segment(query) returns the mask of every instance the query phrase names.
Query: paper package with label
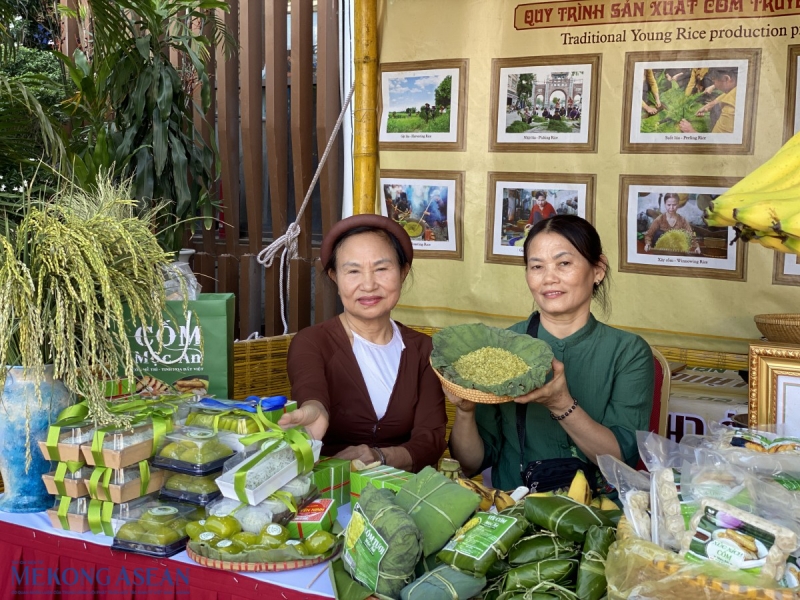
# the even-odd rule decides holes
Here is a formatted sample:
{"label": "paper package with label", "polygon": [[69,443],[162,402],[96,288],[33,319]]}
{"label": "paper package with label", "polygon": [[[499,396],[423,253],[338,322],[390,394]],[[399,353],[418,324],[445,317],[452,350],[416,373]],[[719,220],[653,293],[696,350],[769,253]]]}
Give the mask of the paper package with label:
{"label": "paper package with label", "polygon": [[299,509],[298,513],[286,525],[293,539],[302,539],[306,538],[316,531],[331,531],[338,515],[337,509],[338,503],[332,499],[318,499]]}
{"label": "paper package with label", "polygon": [[336,500],[338,506],[342,506],[350,501],[351,481],[350,461],[334,458],[321,457],[312,470],[313,481],[318,489],[320,498],[331,498]]}
{"label": "paper package with label", "polygon": [[413,474],[390,466],[381,466],[361,471],[353,471],[350,476],[350,499],[351,507],[353,507],[360,497],[363,489],[370,483],[377,489],[387,489],[397,492],[407,481],[413,477]]}

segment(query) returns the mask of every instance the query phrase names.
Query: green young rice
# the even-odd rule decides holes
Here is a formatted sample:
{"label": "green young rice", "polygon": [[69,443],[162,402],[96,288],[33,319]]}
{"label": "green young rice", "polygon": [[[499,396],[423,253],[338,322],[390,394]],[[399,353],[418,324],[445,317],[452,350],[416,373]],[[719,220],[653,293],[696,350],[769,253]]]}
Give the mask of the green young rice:
{"label": "green young rice", "polygon": [[495,385],[519,376],[531,369],[519,356],[503,349],[494,347],[483,347],[460,357],[453,365],[457,373],[463,378],[481,385]]}

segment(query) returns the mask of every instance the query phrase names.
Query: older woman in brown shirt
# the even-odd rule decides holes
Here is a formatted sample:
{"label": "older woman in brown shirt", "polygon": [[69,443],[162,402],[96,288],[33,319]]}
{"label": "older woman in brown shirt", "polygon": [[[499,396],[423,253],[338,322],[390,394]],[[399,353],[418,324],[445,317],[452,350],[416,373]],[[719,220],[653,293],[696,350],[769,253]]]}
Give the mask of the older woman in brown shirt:
{"label": "older woman in brown shirt", "polygon": [[336,317],[298,332],[290,345],[288,363],[293,398],[300,405],[297,410],[282,417],[280,426],[304,425],[316,439],[323,439],[323,455],[370,463],[374,461],[415,472],[427,465],[435,465],[445,449],[446,416],[443,391],[430,365],[431,338],[391,320],[390,313],[397,303],[413,258],[413,247],[405,230],[392,220],[378,215],[358,215],[338,222],[324,238],[320,254],[325,273],[337,286],[344,312]]}

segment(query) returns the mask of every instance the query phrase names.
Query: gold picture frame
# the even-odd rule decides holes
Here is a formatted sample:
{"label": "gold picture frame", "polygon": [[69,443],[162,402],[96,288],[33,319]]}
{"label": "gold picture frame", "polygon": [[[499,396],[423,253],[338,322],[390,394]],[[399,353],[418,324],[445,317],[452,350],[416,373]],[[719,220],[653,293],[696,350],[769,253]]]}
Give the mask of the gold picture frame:
{"label": "gold picture frame", "polygon": [[[399,150],[466,151],[466,131],[468,76],[469,59],[453,59],[389,63],[381,63],[380,68],[380,83],[381,107],[379,125],[379,150]],[[416,111],[411,118],[422,114],[417,103],[429,104],[428,99],[434,100],[434,110],[436,81],[440,83],[447,76],[451,77],[450,116],[448,132],[402,131],[390,132],[389,121],[396,112],[391,110],[392,106],[409,108]],[[441,119],[440,111],[424,116],[426,127],[429,119]],[[457,79],[457,85],[452,85],[452,78]]]}
{"label": "gold picture frame", "polygon": [[[768,342],[753,342],[749,348],[749,387],[748,424],[752,428],[763,425],[778,425],[787,422],[787,413],[798,413],[800,402],[800,345]],[[790,400],[789,396],[795,397],[794,401]]]}
{"label": "gold picture frame", "polygon": [[723,193],[737,182],[739,178],[690,176],[678,177],[658,175],[624,175],[620,176],[619,195],[619,272],[739,281],[746,281],[746,244],[738,240],[732,248],[731,243],[736,236],[732,228],[707,228],[692,224],[692,252],[680,252],[656,248],[656,231],[651,240],[652,247],[647,249],[648,228],[654,226],[655,218],[664,210],[657,210],[652,215],[650,207],[657,201],[657,209],[662,209],[666,205],[667,196],[676,195],[683,201],[676,213],[685,219],[693,213],[698,214],[706,202]]}
{"label": "gold picture frame", "polygon": [[794,270],[800,271],[800,264],[798,264],[796,256],[776,251],[774,257],[773,274],[772,283],[777,285],[800,286],[800,272],[796,273],[787,273],[787,260],[794,258],[794,266],[790,267]]}
{"label": "gold picture frame", "polygon": [[800,131],[800,127],[798,122],[800,117],[799,110],[800,100],[797,95],[798,89],[798,71],[800,71],[800,45],[790,45],[788,48],[787,65],[786,88],[786,102],[783,139],[784,143],[794,136],[796,132]]}
{"label": "gold picture frame", "polygon": [[[489,152],[523,152],[546,153],[558,152],[581,153],[596,153],[602,58],[602,54],[579,54],[571,55],[539,56],[493,59],[491,84],[489,130]],[[544,110],[550,110],[550,104],[560,97],[556,93],[563,94],[565,106],[570,104],[578,110],[577,118],[571,118],[568,111],[559,122],[574,128],[577,119],[577,130],[569,132],[554,130],[508,132],[509,121],[521,123],[525,119],[529,128],[537,118],[545,119]],[[513,76],[519,78],[524,74],[529,74],[534,78],[541,75],[545,83],[541,83],[536,79],[531,80],[531,91],[532,101],[520,97],[512,84]],[[517,103],[521,100],[525,107],[515,106],[515,95]],[[542,98],[541,104],[537,104],[540,94]],[[576,98],[569,96],[570,90]],[[528,109],[526,114],[519,112]]]}
{"label": "gold picture frame", "polygon": [[[529,214],[533,207],[533,197],[538,193],[543,193],[546,200],[556,212],[578,214],[593,224],[595,216],[595,201],[596,175],[572,173],[564,174],[519,172],[488,172],[485,249],[485,263],[523,265],[522,249],[508,244],[508,240],[503,231],[518,224],[515,220],[503,219],[504,202],[509,201],[505,197],[509,191],[524,192],[517,195],[520,201],[524,194]],[[520,236],[524,237],[524,228],[518,226]],[[574,201],[577,206],[572,207],[566,203]]]}
{"label": "gold picture frame", "polygon": [[417,222],[421,227],[420,237],[412,236],[414,258],[425,258],[463,260],[463,212],[465,171],[413,170],[381,170],[379,175],[380,191],[380,213],[398,222]]}
{"label": "gold picture frame", "polygon": [[[756,112],[761,49],[722,49],[716,50],[665,51],[628,52],[625,58],[624,90],[620,152],[624,154],[640,154],[644,153],[663,154],[738,155],[752,154],[754,148]],[[650,131],[651,125],[645,126],[643,121],[669,110],[668,102],[664,102],[656,114],[642,117],[645,88],[653,88],[647,76],[648,71],[663,82],[657,86],[661,94],[667,93],[662,84],[671,70],[675,78],[686,77],[684,93],[695,72],[713,67],[735,69],[739,74],[746,70],[745,81],[738,75],[735,85],[735,106],[730,118],[733,128],[732,132],[683,132],[674,121],[679,118],[669,114],[657,122],[665,125],[666,131]],[[682,113],[681,120],[698,116]],[[703,80],[695,90],[708,82]],[[712,114],[710,107],[705,114]]]}

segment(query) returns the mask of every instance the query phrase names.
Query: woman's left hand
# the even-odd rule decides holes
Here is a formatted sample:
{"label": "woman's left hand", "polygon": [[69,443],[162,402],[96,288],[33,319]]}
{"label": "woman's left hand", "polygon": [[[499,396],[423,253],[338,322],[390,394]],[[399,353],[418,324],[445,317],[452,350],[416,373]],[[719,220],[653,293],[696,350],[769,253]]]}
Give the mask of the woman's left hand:
{"label": "woman's left hand", "polygon": [[564,364],[554,358],[552,362],[553,370],[553,376],[550,382],[528,394],[516,398],[514,402],[521,403],[526,403],[535,402],[543,405],[554,414],[562,414],[571,408],[574,402],[569,392],[566,379],[564,372]]}
{"label": "woman's left hand", "polygon": [[363,444],[361,445],[348,447],[336,454],[335,458],[352,461],[357,459],[366,464],[370,464],[376,461],[376,457],[375,454],[369,446]]}

